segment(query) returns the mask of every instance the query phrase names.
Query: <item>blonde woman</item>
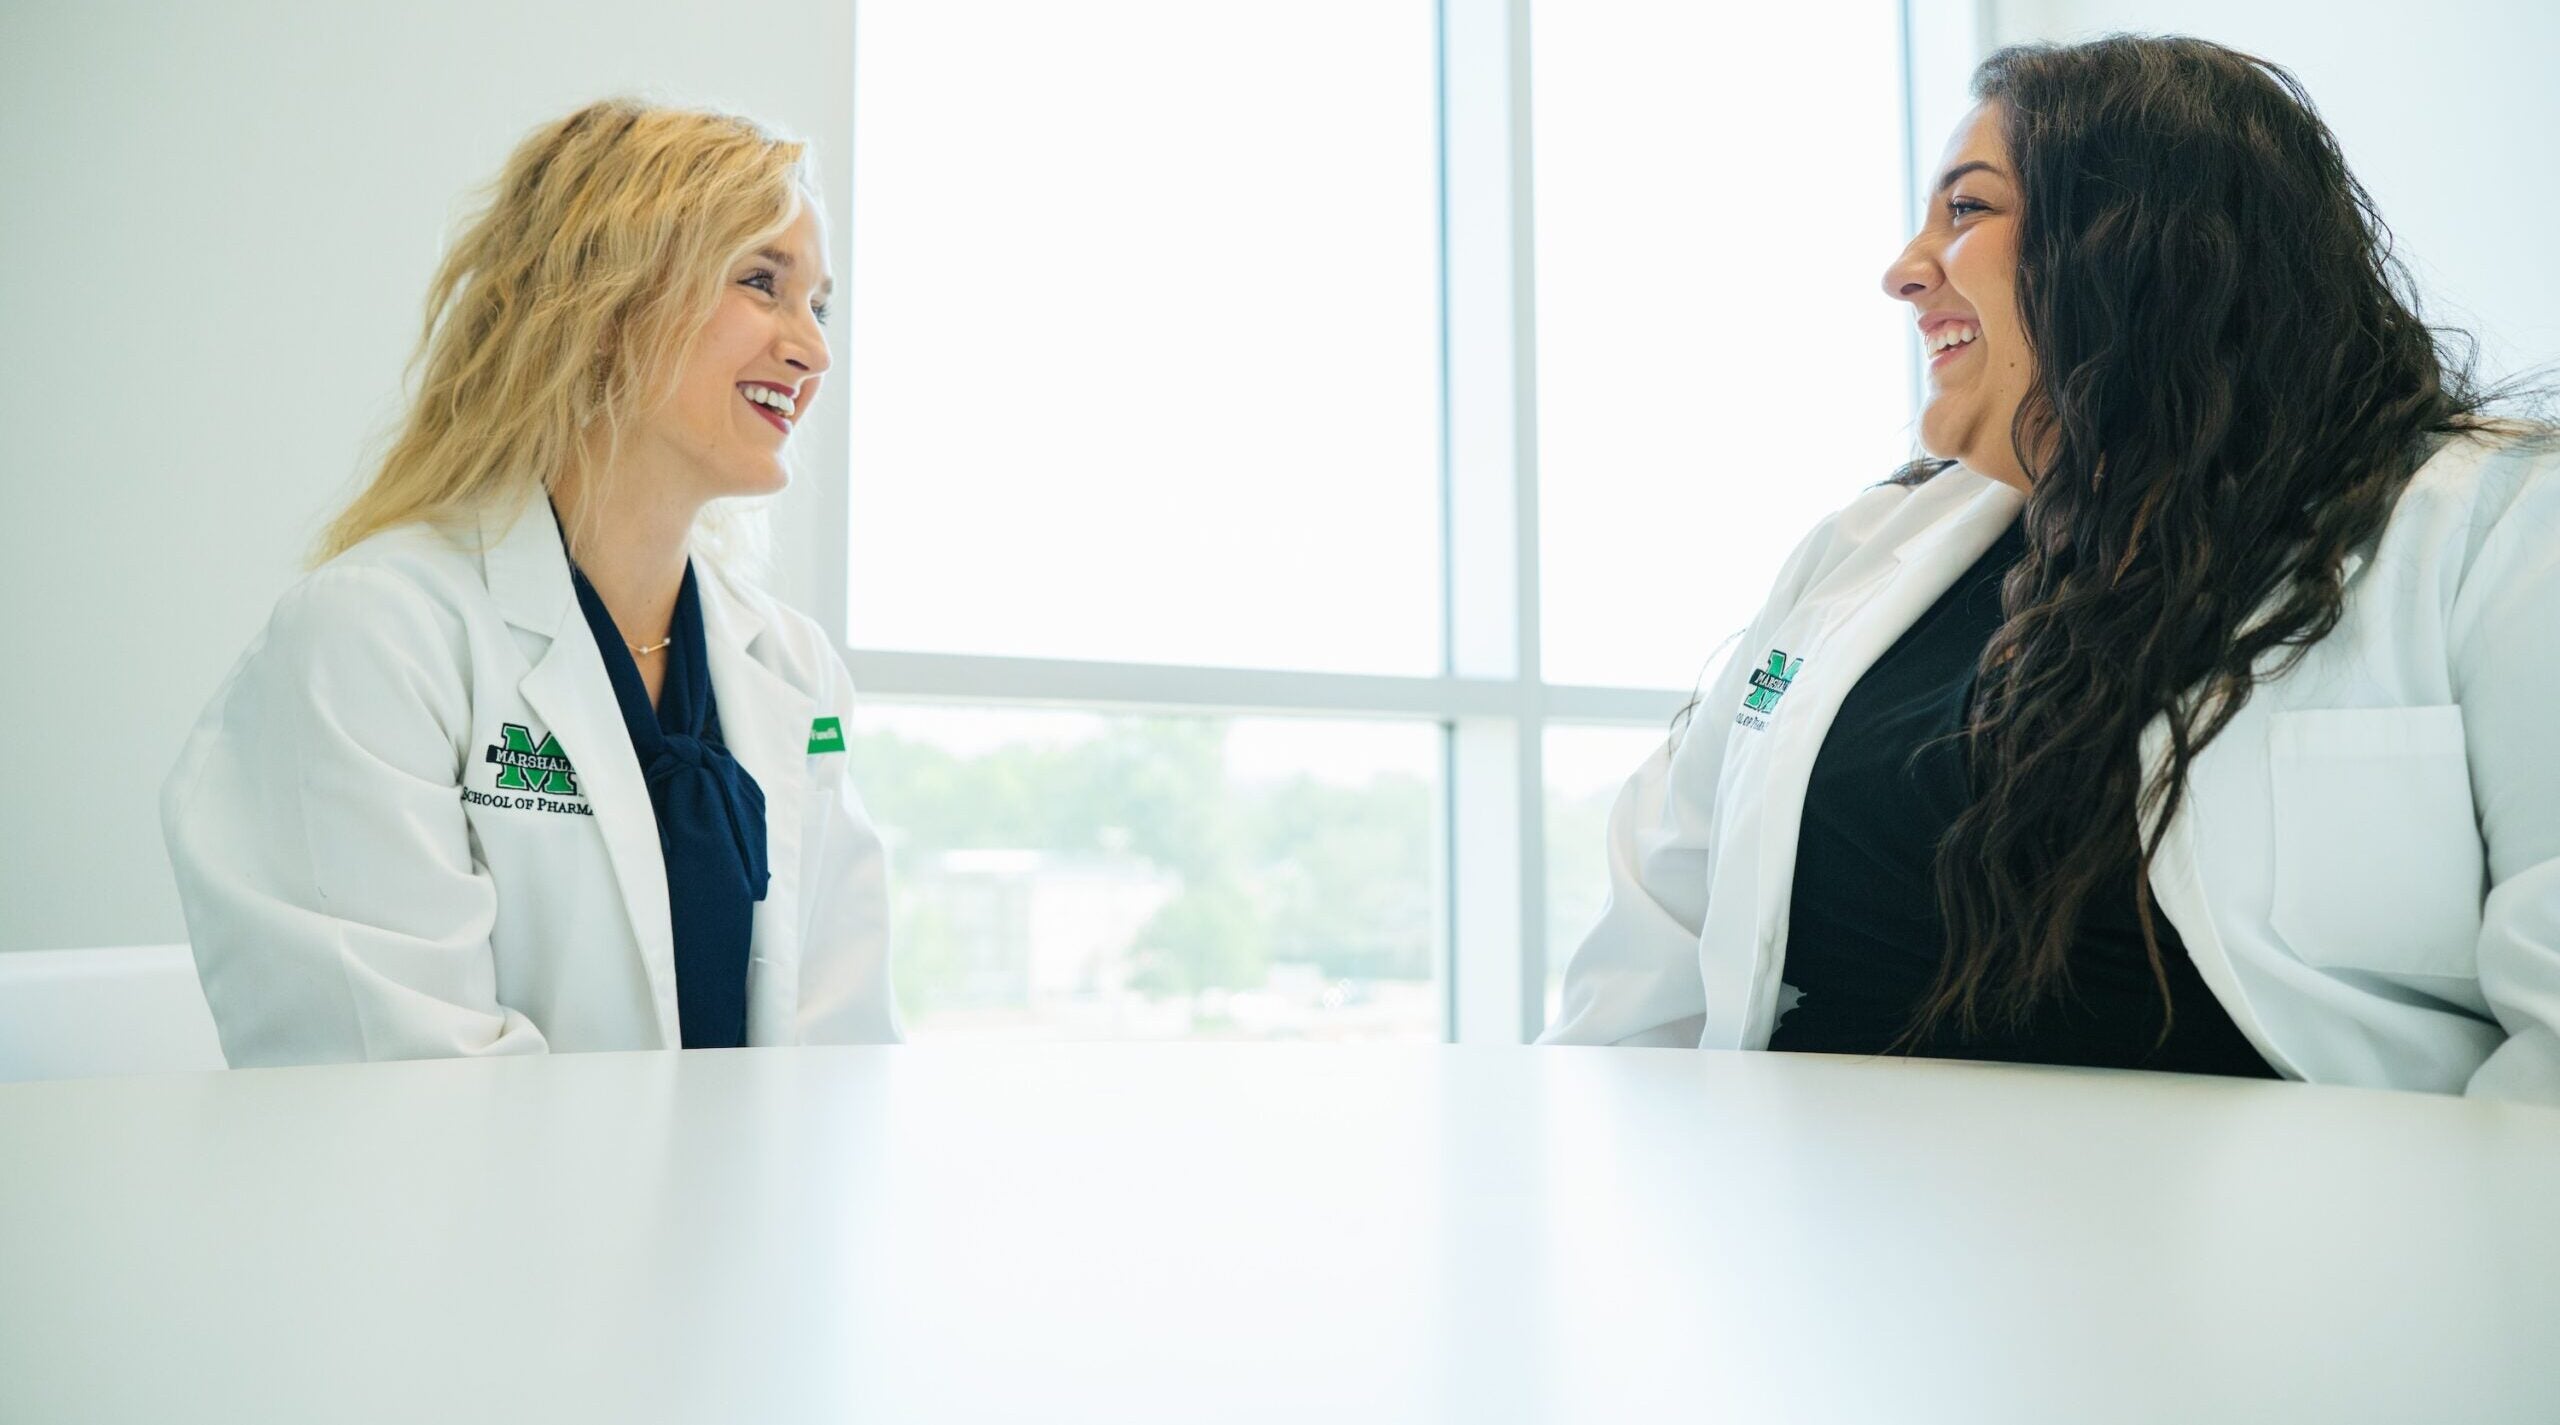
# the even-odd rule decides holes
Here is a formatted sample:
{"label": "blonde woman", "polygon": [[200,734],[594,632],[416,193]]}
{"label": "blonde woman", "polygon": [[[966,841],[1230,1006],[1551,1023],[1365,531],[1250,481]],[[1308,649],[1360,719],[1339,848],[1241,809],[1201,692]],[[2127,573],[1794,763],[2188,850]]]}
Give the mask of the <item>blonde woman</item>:
{"label": "blonde woman", "polygon": [[844,768],[852,685],[820,629],[722,567],[706,511],[786,485],[785,450],[828,370],[826,245],[802,147],[740,118],[609,100],[541,128],[521,145],[432,283],[415,400],[378,474],[325,533],[319,566],[288,593],[196,725],[163,792],[164,826],[205,991],[234,1066],[558,1051],[897,1040],[888,984],[882,848]]}

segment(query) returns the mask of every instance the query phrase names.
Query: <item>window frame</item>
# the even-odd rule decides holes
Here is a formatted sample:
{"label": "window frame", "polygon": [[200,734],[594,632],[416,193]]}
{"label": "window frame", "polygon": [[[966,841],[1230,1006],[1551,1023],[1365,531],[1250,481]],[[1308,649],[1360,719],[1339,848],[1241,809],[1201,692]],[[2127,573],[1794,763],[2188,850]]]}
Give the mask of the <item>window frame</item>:
{"label": "window frame", "polygon": [[[1070,708],[1090,712],[1419,719],[1441,728],[1444,765],[1436,833],[1441,913],[1435,955],[1443,994],[1442,1041],[1466,1044],[1526,1044],[1543,1031],[1548,960],[1570,949],[1546,944],[1545,732],[1558,723],[1666,728],[1692,689],[1554,684],[1542,678],[1536,401],[1536,307],[1529,0],[1437,0],[1437,105],[1439,117],[1442,672],[1424,677],[935,653],[848,645],[850,468],[813,514],[830,522],[814,556],[815,593],[863,698],[900,704]],[[1899,4],[1909,202],[1916,214],[1924,192],[1919,127],[1962,111],[1943,102],[1987,47],[1987,0],[1921,5]]]}

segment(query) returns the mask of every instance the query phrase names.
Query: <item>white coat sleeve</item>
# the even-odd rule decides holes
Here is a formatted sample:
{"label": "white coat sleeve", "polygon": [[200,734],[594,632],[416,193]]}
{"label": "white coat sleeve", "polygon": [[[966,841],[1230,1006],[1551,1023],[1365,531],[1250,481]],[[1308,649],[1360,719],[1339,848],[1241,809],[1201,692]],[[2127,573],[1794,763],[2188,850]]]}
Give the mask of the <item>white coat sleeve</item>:
{"label": "white coat sleeve", "polygon": [[1609,891],[1601,916],[1573,954],[1564,976],[1560,1014],[1539,1043],[1697,1047],[1706,1016],[1700,944],[1713,872],[1717,814],[1714,800],[1736,712],[1748,690],[1753,650],[1768,646],[1770,633],[1829,557],[1840,514],[1819,524],[1789,557],[1766,604],[1706,684],[1683,729],[1654,752],[1626,783],[1613,805],[1606,832]]}
{"label": "white coat sleeve", "polygon": [[530,1019],[498,1002],[490,936],[497,907],[493,883],[475,857],[460,794],[469,705],[458,624],[394,574],[362,567],[322,569],[284,596],[265,631],[198,722],[162,795],[163,827],[201,979],[228,1060],[236,1067],[544,1051],[545,1039]]}
{"label": "white coat sleeve", "polygon": [[[797,1030],[801,1042],[815,1044],[889,1044],[903,1041],[890,977],[889,908],[885,849],[852,780],[846,752],[824,752],[811,754],[811,808],[804,848],[806,893],[801,986]],[[854,726],[854,687],[840,657],[830,649],[821,653],[827,672],[827,693],[820,701],[820,716],[833,716],[847,742]]]}
{"label": "white coat sleeve", "polygon": [[2560,564],[2560,460],[2546,460],[2485,539],[2457,606],[2453,651],[2456,696],[2461,707],[2475,801],[2487,854],[2488,882],[2476,962],[2482,994],[2509,1037],[2474,1074],[2467,1088],[2475,1095],[2560,1104],[2560,741]]}
{"label": "white coat sleeve", "polygon": [[1706,1012],[1699,948],[1713,866],[1713,792],[1732,715],[1744,692],[1733,685],[1737,669],[1747,676],[1747,660],[1737,650],[1707,686],[1683,731],[1654,752],[1621,789],[1608,819],[1606,855],[1610,886],[1603,912],[1567,963],[1559,1019],[1541,1036],[1540,1043],[1696,1047]]}

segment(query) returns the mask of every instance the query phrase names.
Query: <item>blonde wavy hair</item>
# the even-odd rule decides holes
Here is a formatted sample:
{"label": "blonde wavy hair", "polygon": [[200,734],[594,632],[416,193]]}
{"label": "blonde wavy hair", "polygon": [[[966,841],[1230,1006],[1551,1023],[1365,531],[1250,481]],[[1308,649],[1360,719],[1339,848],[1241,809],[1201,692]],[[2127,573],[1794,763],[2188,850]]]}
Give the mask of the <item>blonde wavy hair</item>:
{"label": "blonde wavy hair", "polygon": [[[593,511],[612,496],[604,485],[629,424],[667,392],[720,298],[730,265],[786,231],[801,203],[818,204],[804,145],[742,117],[613,98],[589,105],[534,132],[520,144],[442,261],[428,294],[424,329],[409,368],[415,394],[368,486],[323,529],[312,562],[324,562],[380,531],[417,521],[455,527],[494,512],[511,517],[575,468]],[[696,539],[718,552],[742,542],[735,522],[709,517]],[[573,551],[591,529],[567,531]]]}

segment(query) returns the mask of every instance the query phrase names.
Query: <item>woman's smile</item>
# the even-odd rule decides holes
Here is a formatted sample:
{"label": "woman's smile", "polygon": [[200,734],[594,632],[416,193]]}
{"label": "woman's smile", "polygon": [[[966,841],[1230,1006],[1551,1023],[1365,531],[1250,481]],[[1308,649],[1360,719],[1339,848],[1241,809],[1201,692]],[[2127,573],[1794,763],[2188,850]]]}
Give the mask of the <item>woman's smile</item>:
{"label": "woman's smile", "polygon": [[1922,318],[1920,325],[1920,333],[1927,364],[1933,373],[1959,359],[1970,351],[1981,335],[1980,325],[1968,319],[1947,314]]}
{"label": "woman's smile", "polygon": [[749,381],[738,384],[742,397],[754,412],[785,435],[790,432],[797,410],[797,396],[790,388],[774,383]]}

